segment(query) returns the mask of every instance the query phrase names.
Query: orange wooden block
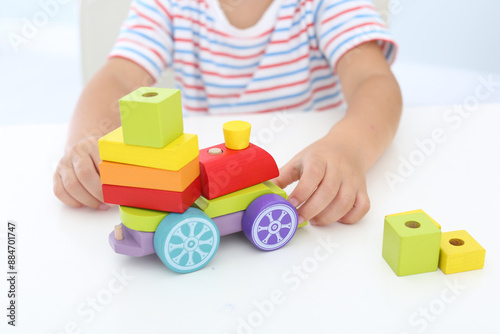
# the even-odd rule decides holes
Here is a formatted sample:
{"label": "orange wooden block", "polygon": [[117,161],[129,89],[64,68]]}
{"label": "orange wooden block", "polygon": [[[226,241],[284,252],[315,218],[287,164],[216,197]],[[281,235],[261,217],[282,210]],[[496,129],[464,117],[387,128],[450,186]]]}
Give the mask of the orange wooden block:
{"label": "orange wooden block", "polygon": [[201,193],[199,176],[182,192],[178,192],[150,189],[129,187],[113,185],[103,184],[102,188],[103,190],[104,201],[108,203],[140,208],[162,211],[181,213],[185,212],[199,197]]}
{"label": "orange wooden block", "polygon": [[200,175],[199,161],[198,156],[178,171],[172,171],[147,167],[104,161],[100,162],[100,170],[101,182],[105,184],[132,187],[182,192]]}
{"label": "orange wooden block", "polygon": [[278,176],[279,172],[276,162],[270,154],[263,149],[255,145],[250,143],[246,149],[238,150],[233,150],[226,148],[225,144],[220,144],[200,150],[199,160],[200,162],[200,174],[202,186],[202,195],[210,200],[260,183],[269,180]]}

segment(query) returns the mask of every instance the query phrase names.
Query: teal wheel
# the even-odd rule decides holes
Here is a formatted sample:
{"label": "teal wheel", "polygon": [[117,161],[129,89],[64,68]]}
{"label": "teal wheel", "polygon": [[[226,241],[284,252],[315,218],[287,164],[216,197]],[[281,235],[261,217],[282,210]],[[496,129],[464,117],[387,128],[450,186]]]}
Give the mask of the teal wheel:
{"label": "teal wheel", "polygon": [[190,208],[182,214],[176,213],[169,213],[160,223],[155,232],[154,239],[154,247],[157,254],[166,266],[172,270],[179,273],[189,273],[203,268],[214,256],[218,248],[220,240],[220,235],[217,226],[205,213],[198,209],[194,208]]}

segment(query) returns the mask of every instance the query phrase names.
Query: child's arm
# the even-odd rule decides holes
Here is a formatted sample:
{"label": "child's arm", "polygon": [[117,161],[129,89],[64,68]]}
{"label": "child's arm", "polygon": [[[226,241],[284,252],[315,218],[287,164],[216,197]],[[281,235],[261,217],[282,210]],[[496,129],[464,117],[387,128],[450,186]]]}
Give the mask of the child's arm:
{"label": "child's arm", "polygon": [[83,90],[71,120],[67,142],[64,156],[60,161],[54,176],[54,193],[65,204],[75,207],[86,206],[97,209],[108,209],[103,202],[102,189],[98,169],[98,165],[100,161],[97,144],[97,140],[102,136],[120,125],[118,99],[141,86],[150,86],[154,83],[154,79],[146,70],[132,62],[121,58],[110,58],[104,66],[90,81]]}
{"label": "child's arm", "polygon": [[308,220],[317,225],[323,225],[338,221],[344,223],[353,223],[359,221],[368,211],[370,206],[366,188],[366,172],[386,149],[394,137],[398,126],[402,108],[402,100],[399,87],[376,41],[360,45],[348,52],[338,61],[337,70],[348,107],[346,116],[331,128],[328,134],[299,153],[280,170],[280,176],[274,181],[282,188],[295,181],[300,180],[290,197],[290,202],[296,206],[303,204],[298,210],[301,221]]}

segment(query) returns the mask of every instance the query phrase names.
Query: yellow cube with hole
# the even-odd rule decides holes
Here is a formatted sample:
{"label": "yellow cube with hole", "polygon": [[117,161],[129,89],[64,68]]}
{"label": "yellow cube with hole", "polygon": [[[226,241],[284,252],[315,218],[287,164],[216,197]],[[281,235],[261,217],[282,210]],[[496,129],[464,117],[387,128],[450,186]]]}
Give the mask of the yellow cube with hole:
{"label": "yellow cube with hole", "polygon": [[156,148],[162,148],[170,143],[183,134],[183,122],[180,90],[174,89],[170,89],[150,87],[142,87],[119,99],[119,101],[124,143],[128,145],[133,145]]}
{"label": "yellow cube with hole", "polygon": [[441,231],[438,226],[431,217],[421,210],[407,212],[398,214],[389,215],[385,217],[382,256],[397,275],[402,276],[434,271],[438,268],[441,235]]}
{"label": "yellow cube with hole", "polygon": [[445,274],[449,274],[473,270],[480,269],[484,267],[485,253],[485,249],[463,229],[458,231],[455,231],[443,233],[441,239],[441,250],[440,254],[439,267]]}

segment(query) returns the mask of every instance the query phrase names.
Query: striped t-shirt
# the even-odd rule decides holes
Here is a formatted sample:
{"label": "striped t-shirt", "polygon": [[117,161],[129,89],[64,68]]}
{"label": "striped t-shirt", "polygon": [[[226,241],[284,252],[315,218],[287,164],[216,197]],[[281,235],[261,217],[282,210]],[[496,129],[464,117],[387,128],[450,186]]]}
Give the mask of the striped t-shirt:
{"label": "striped t-shirt", "polygon": [[320,110],[336,108],[344,104],[339,80],[335,70],[337,62],[349,49],[368,41],[377,41],[388,62],[392,62],[395,54],[395,45],[378,13],[370,1],[358,0],[274,0],[258,22],[252,27],[245,29],[236,28],[229,22],[218,0],[134,0],[110,57],[120,57],[128,59],[140,65],[157,80],[165,69],[173,67],[177,89],[181,90],[184,112],[233,113],[262,112],[285,110]]}

